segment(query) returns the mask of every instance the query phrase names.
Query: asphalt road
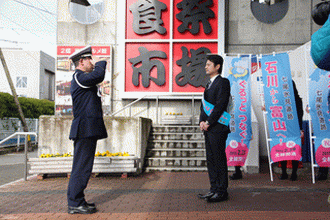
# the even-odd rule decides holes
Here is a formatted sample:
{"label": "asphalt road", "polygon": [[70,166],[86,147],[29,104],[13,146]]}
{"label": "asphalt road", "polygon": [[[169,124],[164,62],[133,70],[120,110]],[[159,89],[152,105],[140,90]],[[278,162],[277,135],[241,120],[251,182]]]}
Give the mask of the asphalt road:
{"label": "asphalt road", "polygon": [[[21,179],[24,178],[24,171],[25,167],[24,162],[24,152],[20,152],[16,153],[11,153],[3,155],[0,155],[0,186],[4,185]],[[28,158],[38,157],[37,156],[37,150],[28,153]]]}

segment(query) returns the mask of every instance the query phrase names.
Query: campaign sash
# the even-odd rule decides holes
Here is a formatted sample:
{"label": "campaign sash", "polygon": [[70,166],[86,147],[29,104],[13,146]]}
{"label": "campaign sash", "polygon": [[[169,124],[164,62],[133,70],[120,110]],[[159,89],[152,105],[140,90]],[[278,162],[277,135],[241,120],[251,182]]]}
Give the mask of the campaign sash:
{"label": "campaign sash", "polygon": [[[220,118],[219,117],[218,123],[228,126],[229,124],[229,123],[231,116],[228,112],[224,111]],[[214,108],[214,105],[208,102],[203,98],[202,101],[204,112],[209,116],[212,112]]]}

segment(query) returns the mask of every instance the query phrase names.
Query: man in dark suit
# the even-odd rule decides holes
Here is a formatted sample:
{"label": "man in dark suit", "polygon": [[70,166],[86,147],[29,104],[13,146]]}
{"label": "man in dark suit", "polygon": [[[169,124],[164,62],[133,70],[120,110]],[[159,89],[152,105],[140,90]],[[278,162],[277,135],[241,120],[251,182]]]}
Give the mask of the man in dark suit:
{"label": "man in dark suit", "polygon": [[101,100],[98,90],[97,84],[101,83],[105,78],[106,61],[101,61],[97,58],[92,56],[92,51],[90,46],[87,46],[71,55],[69,58],[74,62],[76,69],[71,82],[71,86],[70,90],[73,103],[73,120],[69,138],[74,141],[74,156],[72,170],[69,182],[67,194],[68,202],[68,214],[90,214],[97,211],[94,203],[87,203],[84,197],[84,191],[90,178],[93,166],[97,140],[108,137],[104,123]]}
{"label": "man in dark suit", "polygon": [[[218,55],[208,55],[205,68],[206,70],[206,74],[210,76],[210,81],[206,86],[203,97],[203,101],[201,105],[200,124],[200,129],[204,132],[205,140],[207,165],[210,183],[210,191],[206,194],[199,194],[198,197],[204,199],[208,202],[218,202],[228,200],[228,194],[227,190],[228,186],[228,179],[227,160],[225,151],[226,145],[226,140],[230,131],[228,126],[219,122],[219,120],[226,110],[229,102],[230,94],[230,83],[228,79],[221,77],[223,62],[223,58]],[[214,107],[210,114],[207,113],[204,105],[205,101],[212,104]]]}

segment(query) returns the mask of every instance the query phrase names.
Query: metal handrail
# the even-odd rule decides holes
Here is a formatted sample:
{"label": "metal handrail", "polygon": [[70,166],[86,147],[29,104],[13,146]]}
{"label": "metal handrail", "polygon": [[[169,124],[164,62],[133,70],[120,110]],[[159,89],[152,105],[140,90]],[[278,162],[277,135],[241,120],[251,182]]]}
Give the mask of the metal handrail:
{"label": "metal handrail", "polygon": [[[146,95],[142,97],[141,97],[125,106],[122,108],[111,114],[109,115],[112,116],[113,116],[126,109],[130,107],[136,103],[147,97],[154,97],[156,100],[156,120],[158,124],[158,120],[159,110],[158,112],[159,106],[159,100],[160,96],[158,95]],[[194,108],[196,97],[195,95],[192,95],[191,102],[192,100],[192,125],[193,123],[193,119],[195,116]],[[163,96],[169,97],[173,95],[161,95],[161,97],[165,97]]]}
{"label": "metal handrail", "polygon": [[26,182],[27,178],[27,141],[28,143],[27,139],[27,135],[34,135],[36,138],[37,140],[37,133],[35,132],[17,132],[9,136],[1,141],[0,140],[0,145],[5,142],[14,137],[18,135],[24,135],[25,137],[25,143],[24,152],[25,150],[24,156],[25,154],[24,159],[25,168],[24,175],[24,179]]}
{"label": "metal handrail", "polygon": [[121,109],[111,114],[110,116],[113,116],[129,107],[143,99],[149,95],[146,95],[132,102],[125,106]]}

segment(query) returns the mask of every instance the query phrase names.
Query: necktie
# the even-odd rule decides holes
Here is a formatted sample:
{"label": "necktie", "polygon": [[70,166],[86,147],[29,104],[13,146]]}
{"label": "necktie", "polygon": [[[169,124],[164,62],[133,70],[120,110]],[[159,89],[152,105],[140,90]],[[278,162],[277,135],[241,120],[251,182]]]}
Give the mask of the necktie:
{"label": "necktie", "polygon": [[208,89],[209,89],[209,88],[211,84],[211,80],[209,80],[208,83],[207,83],[205,88]]}

